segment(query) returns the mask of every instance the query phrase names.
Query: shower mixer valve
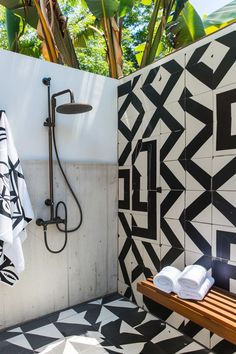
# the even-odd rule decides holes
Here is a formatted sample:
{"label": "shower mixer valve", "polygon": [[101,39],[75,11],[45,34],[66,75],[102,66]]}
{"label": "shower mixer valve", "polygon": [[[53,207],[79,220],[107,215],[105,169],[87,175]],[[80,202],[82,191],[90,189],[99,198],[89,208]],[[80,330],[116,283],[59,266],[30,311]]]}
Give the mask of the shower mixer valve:
{"label": "shower mixer valve", "polygon": [[65,224],[66,220],[59,217],[56,217],[56,218],[48,220],[44,220],[40,218],[39,217],[36,221],[36,224],[39,226],[45,226],[43,227],[53,224],[57,225],[58,224]]}

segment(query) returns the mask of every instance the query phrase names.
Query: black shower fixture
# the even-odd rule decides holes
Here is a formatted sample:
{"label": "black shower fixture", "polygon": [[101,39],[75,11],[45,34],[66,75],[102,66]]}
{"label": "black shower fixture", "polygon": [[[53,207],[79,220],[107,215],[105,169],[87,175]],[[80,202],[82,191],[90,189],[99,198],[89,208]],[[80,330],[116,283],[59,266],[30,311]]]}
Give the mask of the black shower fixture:
{"label": "black shower fixture", "polygon": [[[35,223],[39,226],[43,226],[44,232],[44,239],[46,247],[51,253],[60,253],[66,247],[67,241],[67,234],[78,230],[82,223],[83,217],[80,204],[72,188],[62,167],[58,153],[55,135],[55,119],[56,111],[63,114],[73,114],[84,113],[92,110],[92,106],[87,104],[75,103],[73,92],[69,89],[64,90],[56,93],[51,96],[50,89],[51,78],[43,78],[42,83],[48,87],[48,117],[44,123],[44,126],[48,128],[49,163],[49,198],[45,200],[45,205],[50,206],[50,216],[49,220],[37,219]],[[63,201],[59,201],[55,206],[54,198],[53,157],[53,147],[56,158],[60,170],[71,193],[79,210],[80,216],[79,224],[73,228],[68,230],[67,225],[67,206]],[[47,239],[47,226],[51,224],[55,224],[58,230],[65,233],[65,240],[63,246],[57,251],[50,249]],[[68,94],[70,95],[70,102],[68,103],[57,106],[56,97]],[[57,214],[60,206],[64,206],[64,218],[62,218]],[[60,224],[65,226],[60,226]]]}

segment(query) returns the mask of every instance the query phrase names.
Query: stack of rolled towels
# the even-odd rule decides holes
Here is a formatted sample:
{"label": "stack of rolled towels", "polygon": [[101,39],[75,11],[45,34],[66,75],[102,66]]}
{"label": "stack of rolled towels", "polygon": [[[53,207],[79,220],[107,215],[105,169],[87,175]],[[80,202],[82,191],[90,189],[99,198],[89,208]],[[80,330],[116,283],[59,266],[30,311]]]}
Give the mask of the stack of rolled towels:
{"label": "stack of rolled towels", "polygon": [[207,270],[203,267],[199,265],[190,265],[185,267],[185,268],[182,272],[176,268],[171,266],[164,267],[154,278],[153,281],[154,285],[159,289],[167,293],[173,292],[183,299],[202,300],[208,292],[214,283],[214,278],[207,274]]}

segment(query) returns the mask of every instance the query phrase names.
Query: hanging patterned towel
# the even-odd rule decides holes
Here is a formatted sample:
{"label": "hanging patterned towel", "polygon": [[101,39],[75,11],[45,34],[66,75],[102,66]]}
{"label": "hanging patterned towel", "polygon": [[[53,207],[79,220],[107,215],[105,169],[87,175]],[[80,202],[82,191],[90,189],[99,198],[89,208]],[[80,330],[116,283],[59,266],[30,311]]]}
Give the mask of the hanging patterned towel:
{"label": "hanging patterned towel", "polygon": [[18,278],[19,273],[23,271],[25,266],[22,248],[22,243],[26,237],[26,232],[24,229],[26,226],[34,217],[32,208],[26,186],[25,180],[16,150],[8,121],[6,115],[2,111],[0,118],[0,282],[3,282],[9,285],[13,285]]}

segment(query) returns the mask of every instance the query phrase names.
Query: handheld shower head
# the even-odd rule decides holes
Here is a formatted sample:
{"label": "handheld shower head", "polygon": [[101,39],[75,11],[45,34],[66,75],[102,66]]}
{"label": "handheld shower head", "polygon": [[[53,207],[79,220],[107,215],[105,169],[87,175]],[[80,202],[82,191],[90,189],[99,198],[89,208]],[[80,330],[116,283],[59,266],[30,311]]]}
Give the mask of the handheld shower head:
{"label": "handheld shower head", "polygon": [[56,110],[58,113],[67,114],[78,114],[88,112],[91,110],[92,110],[92,106],[88,104],[84,104],[72,102],[72,103],[63,104],[58,106],[56,109]]}

